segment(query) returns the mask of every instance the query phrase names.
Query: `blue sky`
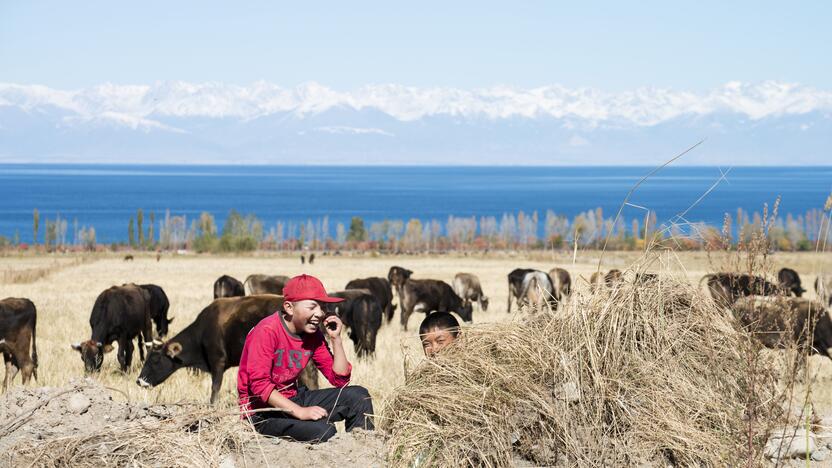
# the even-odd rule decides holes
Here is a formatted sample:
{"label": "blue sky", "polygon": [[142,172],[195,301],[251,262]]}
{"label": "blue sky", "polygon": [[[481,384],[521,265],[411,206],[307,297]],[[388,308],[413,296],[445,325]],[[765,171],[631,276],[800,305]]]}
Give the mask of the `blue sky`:
{"label": "blue sky", "polygon": [[468,89],[503,84],[525,88],[556,83],[571,87],[592,87],[614,92],[648,85],[701,92],[733,80],[748,82],[771,80],[799,83],[823,89],[832,88],[829,46],[832,42],[832,2],[519,2],[453,1],[254,2],[164,1],[123,2],[103,1],[4,1],[0,1],[0,82],[45,85],[66,90],[109,82],[120,84],[148,84],[159,80],[212,81],[242,84],[263,80],[289,87],[313,80],[337,89],[352,89],[366,84],[393,83],[414,86],[448,86]]}

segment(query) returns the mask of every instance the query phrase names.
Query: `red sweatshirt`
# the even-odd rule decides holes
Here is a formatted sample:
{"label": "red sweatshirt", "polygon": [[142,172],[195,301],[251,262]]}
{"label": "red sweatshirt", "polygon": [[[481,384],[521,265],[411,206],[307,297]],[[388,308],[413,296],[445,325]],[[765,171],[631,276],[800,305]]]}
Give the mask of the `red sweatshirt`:
{"label": "red sweatshirt", "polygon": [[251,330],[246,338],[240,361],[237,383],[239,404],[242,411],[268,407],[268,398],[275,389],[287,398],[293,398],[297,393],[296,379],[311,358],[321,372],[334,387],[342,387],[348,384],[351,374],[351,364],[346,375],[339,375],[332,370],[333,356],[321,331],[300,336],[289,331],[281,313],[277,312],[262,320]]}

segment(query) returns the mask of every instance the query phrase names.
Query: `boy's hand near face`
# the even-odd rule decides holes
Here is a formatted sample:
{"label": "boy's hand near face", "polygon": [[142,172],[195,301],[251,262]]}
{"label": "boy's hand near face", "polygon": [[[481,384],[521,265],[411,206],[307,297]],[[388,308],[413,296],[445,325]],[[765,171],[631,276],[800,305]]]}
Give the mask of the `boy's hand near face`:
{"label": "boy's hand near face", "polygon": [[340,335],[343,328],[343,323],[339,317],[335,315],[329,315],[323,322],[325,331],[330,339],[340,338]]}

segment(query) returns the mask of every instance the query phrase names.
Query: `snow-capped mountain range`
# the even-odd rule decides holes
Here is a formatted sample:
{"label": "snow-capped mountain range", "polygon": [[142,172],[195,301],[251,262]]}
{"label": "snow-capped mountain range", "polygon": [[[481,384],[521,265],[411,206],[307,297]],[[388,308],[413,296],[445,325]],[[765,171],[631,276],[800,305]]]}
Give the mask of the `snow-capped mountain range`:
{"label": "snow-capped mountain range", "polygon": [[38,85],[0,84],[0,162],[186,163],[400,164],[656,164],[705,137],[707,142],[681,162],[690,164],[751,165],[829,164],[832,139],[832,92],[794,84],[769,81],[755,84],[731,82],[705,93],[649,88],[613,93],[588,88],[572,89],[557,85],[528,89],[505,86],[468,90],[449,88],[422,88],[388,84],[367,86],[346,92],[310,82],[290,89],[262,81],[246,86],[212,83],[160,82],[150,85],[103,85],[77,90],[60,90]]}

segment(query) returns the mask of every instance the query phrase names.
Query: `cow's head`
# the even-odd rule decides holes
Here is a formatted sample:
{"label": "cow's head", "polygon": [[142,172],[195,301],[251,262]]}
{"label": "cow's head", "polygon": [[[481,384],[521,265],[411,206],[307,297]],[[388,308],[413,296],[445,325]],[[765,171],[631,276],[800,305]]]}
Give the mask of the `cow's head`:
{"label": "cow's head", "polygon": [[181,358],[183,347],[181,343],[174,341],[169,341],[163,344],[155,343],[149,352],[136,382],[138,386],[149,388],[161,384],[174,372],[185,365]]}
{"label": "cow's head", "polygon": [[462,319],[466,322],[472,322],[472,316],[473,306],[471,302],[467,301],[458,308],[457,312]]}
{"label": "cow's head", "polygon": [[396,266],[390,268],[388,275],[388,279],[392,286],[396,287],[403,286],[407,279],[411,276],[413,272],[404,268]]}
{"label": "cow's head", "polygon": [[88,340],[83,342],[74,344],[71,345],[72,349],[80,353],[85,368],[85,372],[90,373],[101,371],[100,370],[103,360],[103,354],[112,351],[113,348],[111,344],[104,344],[92,340]]}

